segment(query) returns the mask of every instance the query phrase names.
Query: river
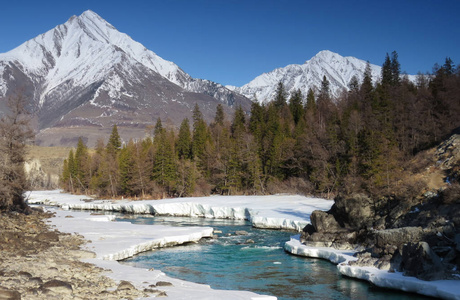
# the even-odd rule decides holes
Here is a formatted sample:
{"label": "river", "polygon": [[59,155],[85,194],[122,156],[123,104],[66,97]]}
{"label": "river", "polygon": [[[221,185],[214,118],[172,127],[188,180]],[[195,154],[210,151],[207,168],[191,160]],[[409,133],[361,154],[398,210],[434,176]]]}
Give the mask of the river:
{"label": "river", "polygon": [[[419,295],[378,288],[366,282],[348,278],[341,275],[334,264],[324,260],[294,256],[287,253],[283,250],[283,245],[295,233],[287,231],[256,229],[250,226],[249,222],[230,220],[195,218],[162,217],[118,215],[117,221],[130,222],[137,224],[156,224],[176,226],[208,226],[219,232],[217,239],[204,239],[199,242],[180,246],[142,253],[120,263],[137,267],[160,269],[169,276],[193,282],[207,284],[216,289],[239,290],[247,290],[262,294],[277,296],[281,300],[306,299],[431,299]],[[236,231],[246,231],[248,235],[236,235]]]}

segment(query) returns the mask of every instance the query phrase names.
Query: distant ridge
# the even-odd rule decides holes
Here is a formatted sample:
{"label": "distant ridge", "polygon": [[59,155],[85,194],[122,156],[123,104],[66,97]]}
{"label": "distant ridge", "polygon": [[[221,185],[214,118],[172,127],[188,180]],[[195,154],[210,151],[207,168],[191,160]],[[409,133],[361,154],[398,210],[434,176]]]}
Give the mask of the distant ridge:
{"label": "distant ridge", "polygon": [[[336,53],[324,49],[303,64],[292,64],[285,67],[276,69],[272,71],[258,76],[254,79],[241,87],[226,86],[229,88],[251,99],[256,98],[259,102],[264,103],[271,101],[274,97],[278,83],[282,82],[289,95],[299,88],[305,96],[309,88],[315,89],[319,89],[324,75],[330,83],[330,89],[333,96],[338,96],[344,89],[348,91],[348,85],[353,75],[361,82],[367,62],[353,57],[344,57]],[[370,64],[373,81],[380,79],[381,67]]]}

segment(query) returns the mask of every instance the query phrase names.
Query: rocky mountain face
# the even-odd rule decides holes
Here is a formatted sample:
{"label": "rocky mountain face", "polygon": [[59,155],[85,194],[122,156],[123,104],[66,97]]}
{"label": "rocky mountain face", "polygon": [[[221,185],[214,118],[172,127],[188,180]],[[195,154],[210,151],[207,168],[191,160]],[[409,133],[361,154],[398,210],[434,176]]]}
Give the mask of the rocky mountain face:
{"label": "rocky mountain face", "polygon": [[[435,190],[429,188],[428,181],[417,191],[409,191],[413,194],[421,193],[419,196],[406,198],[397,197],[374,199],[366,195],[358,194],[337,197],[330,211],[314,211],[311,216],[311,224],[304,228],[301,239],[306,245],[332,247],[346,249],[362,249],[357,255],[358,260],[351,263],[363,266],[373,266],[384,270],[404,272],[406,276],[414,276],[423,280],[458,279],[460,266],[460,134],[453,134],[450,138],[425,154],[428,165],[422,168],[422,173],[440,172],[443,176],[443,184]],[[413,174],[419,183],[430,178],[429,174]]]}
{"label": "rocky mountain face", "polygon": [[161,118],[164,123],[176,126],[186,117],[190,118],[194,105],[198,104],[205,118],[209,120],[213,117],[218,103],[222,103],[226,112],[230,115],[238,104],[246,110],[250,110],[250,100],[212,81],[193,78],[172,62],[163,59],[114,27],[92,11],[87,11],[79,16],[73,16],[68,21],[6,53],[0,54],[0,111],[5,111],[5,100],[10,96],[20,94],[30,101],[38,134],[37,143],[43,145],[74,145],[79,136],[83,135],[92,144],[98,136],[106,135],[114,123],[118,125],[122,138],[142,137],[146,126],[154,124],[157,118]]}
{"label": "rocky mountain face", "polygon": [[[275,95],[278,83],[282,82],[286,90],[289,94],[299,89],[305,96],[309,88],[319,90],[324,75],[330,83],[330,88],[332,96],[337,96],[344,90],[349,90],[348,86],[353,76],[357,78],[358,82],[362,82],[367,62],[353,57],[345,57],[327,50],[320,52],[312,58],[301,65],[297,64],[292,64],[285,67],[276,69],[270,72],[262,74],[243,86],[237,87],[227,86],[231,89],[251,99],[256,99],[263,103],[273,100]],[[376,65],[370,64],[373,82],[379,80],[381,73],[381,67]],[[413,79],[414,75],[409,77]]]}

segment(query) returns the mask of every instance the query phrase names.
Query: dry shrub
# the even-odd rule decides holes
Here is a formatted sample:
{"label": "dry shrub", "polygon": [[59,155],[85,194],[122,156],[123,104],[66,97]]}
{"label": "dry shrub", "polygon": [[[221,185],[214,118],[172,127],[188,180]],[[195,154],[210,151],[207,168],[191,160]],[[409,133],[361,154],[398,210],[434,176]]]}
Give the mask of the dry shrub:
{"label": "dry shrub", "polygon": [[192,194],[193,197],[209,196],[211,193],[211,185],[202,178],[198,178],[200,179],[197,179],[194,192]]}
{"label": "dry shrub", "polygon": [[460,184],[458,183],[454,183],[440,193],[440,200],[445,204],[460,204]]}
{"label": "dry shrub", "polygon": [[311,195],[314,191],[313,185],[308,181],[302,178],[294,177],[282,181],[275,179],[272,180],[267,183],[266,193],[271,194],[287,193],[292,194]]}

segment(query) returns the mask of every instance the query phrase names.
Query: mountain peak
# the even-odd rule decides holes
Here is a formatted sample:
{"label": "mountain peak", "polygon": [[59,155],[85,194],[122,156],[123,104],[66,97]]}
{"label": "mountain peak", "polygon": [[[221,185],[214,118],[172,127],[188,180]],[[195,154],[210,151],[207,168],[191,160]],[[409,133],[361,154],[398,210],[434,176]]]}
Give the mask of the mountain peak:
{"label": "mountain peak", "polygon": [[324,61],[328,62],[330,61],[339,59],[343,59],[344,58],[340,55],[336,53],[329,50],[321,50],[323,51],[318,52],[314,57],[309,60],[306,61],[305,64],[310,62],[311,61]]}
{"label": "mountain peak", "polygon": [[[281,81],[289,94],[299,89],[306,94],[310,88],[318,90],[325,75],[331,85],[331,92],[333,96],[338,96],[343,90],[347,90],[350,80],[354,76],[360,80],[362,79],[366,65],[365,61],[352,57],[344,57],[334,52],[328,50],[324,50],[319,52],[313,57],[301,65],[294,64],[265,73],[257,77],[247,84],[239,88],[232,88],[236,91],[249,98],[255,98],[262,102],[267,102],[272,100],[276,92],[276,84]],[[380,71],[380,67],[375,65],[371,65],[372,78],[375,80],[379,77]]]}
{"label": "mountain peak", "polygon": [[83,17],[90,18],[97,18],[102,19],[98,14],[91,10],[87,10],[83,12],[80,16],[82,19]]}

